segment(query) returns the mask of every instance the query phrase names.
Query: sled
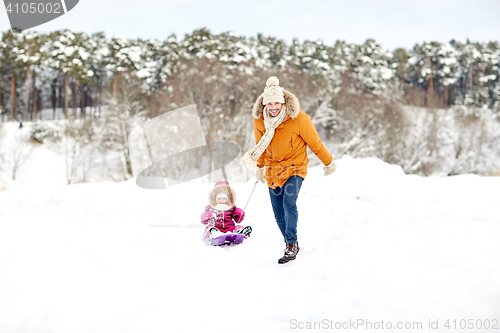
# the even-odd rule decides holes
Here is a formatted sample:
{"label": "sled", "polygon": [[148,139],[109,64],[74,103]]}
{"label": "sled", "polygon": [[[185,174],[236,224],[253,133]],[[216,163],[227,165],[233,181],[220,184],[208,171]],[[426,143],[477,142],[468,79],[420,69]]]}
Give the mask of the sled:
{"label": "sled", "polygon": [[216,246],[227,244],[239,244],[243,242],[243,240],[247,238],[248,237],[243,234],[233,233],[227,233],[215,238],[210,239],[210,244]]}

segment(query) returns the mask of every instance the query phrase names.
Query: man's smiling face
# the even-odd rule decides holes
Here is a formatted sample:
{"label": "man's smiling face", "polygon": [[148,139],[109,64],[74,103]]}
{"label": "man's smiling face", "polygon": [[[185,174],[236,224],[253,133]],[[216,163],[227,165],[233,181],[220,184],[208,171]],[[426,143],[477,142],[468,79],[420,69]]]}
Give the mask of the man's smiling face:
{"label": "man's smiling face", "polygon": [[266,107],[272,117],[274,117],[278,115],[281,110],[283,104],[278,102],[271,102],[266,104]]}

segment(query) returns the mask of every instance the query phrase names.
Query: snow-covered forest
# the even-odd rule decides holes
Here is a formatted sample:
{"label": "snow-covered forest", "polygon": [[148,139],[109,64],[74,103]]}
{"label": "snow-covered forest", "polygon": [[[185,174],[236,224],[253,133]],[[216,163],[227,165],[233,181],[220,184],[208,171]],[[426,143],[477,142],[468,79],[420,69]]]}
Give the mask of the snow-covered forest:
{"label": "snow-covered forest", "polygon": [[[391,51],[382,48],[372,39],[359,46],[339,41],[332,45],[326,45],[320,41],[288,42],[268,36],[242,37],[229,32],[216,35],[203,28],[179,40],[174,34],[164,40],[133,40],[118,36],[107,38],[102,32],[89,35],[65,30],[46,34],[5,32],[0,43],[0,119],[28,123],[33,139],[43,144],[66,140],[65,156],[89,160],[84,168],[93,169],[96,151],[117,158],[106,163],[108,168],[116,167],[114,179],[127,179],[132,173],[128,156],[126,139],[133,128],[147,119],[190,104],[196,104],[207,140],[213,141],[222,140],[234,141],[247,150],[253,142],[250,108],[264,87],[265,80],[272,75],[278,76],[283,87],[298,96],[303,111],[310,115],[328,148],[337,159],[345,154],[355,157],[376,157],[401,166],[405,172],[423,175],[452,175],[466,173],[493,175],[500,173],[500,47],[498,42],[462,44],[453,40],[445,44],[434,42],[418,44],[411,50],[399,49]],[[67,172],[80,173],[72,182],[86,181],[85,171],[71,171],[69,166]]]}

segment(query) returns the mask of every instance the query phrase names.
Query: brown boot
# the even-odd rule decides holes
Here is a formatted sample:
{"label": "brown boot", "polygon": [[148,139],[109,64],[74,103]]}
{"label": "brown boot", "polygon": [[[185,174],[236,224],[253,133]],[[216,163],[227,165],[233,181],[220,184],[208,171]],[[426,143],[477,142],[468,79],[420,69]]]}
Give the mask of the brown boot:
{"label": "brown boot", "polygon": [[297,254],[299,250],[298,243],[290,244],[287,243],[286,246],[286,250],[285,248],[283,257],[278,260],[279,265],[280,264],[283,264],[295,259]]}

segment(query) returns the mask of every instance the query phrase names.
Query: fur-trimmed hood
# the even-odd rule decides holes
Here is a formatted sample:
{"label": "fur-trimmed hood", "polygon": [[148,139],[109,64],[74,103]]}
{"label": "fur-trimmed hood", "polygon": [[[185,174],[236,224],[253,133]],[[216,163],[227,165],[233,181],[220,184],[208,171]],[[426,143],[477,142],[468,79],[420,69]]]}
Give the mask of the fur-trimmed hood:
{"label": "fur-trimmed hood", "polygon": [[216,185],[210,192],[208,197],[210,206],[214,208],[218,205],[216,201],[216,195],[219,193],[225,193],[227,194],[229,198],[227,204],[227,205],[231,207],[235,205],[236,195],[234,189],[225,182],[226,184],[217,185],[220,183],[216,183]]}
{"label": "fur-trimmed hood", "polygon": [[[297,97],[287,90],[283,89],[284,99],[285,101],[284,106],[286,107],[286,111],[287,115],[294,119],[299,115],[300,111],[300,106]],[[264,109],[265,105],[263,103],[264,94],[261,94],[255,103],[252,110],[252,114],[255,119],[259,119]]]}

